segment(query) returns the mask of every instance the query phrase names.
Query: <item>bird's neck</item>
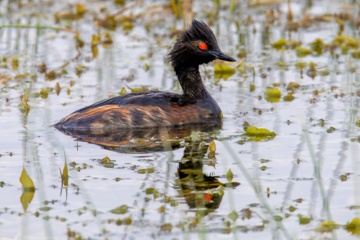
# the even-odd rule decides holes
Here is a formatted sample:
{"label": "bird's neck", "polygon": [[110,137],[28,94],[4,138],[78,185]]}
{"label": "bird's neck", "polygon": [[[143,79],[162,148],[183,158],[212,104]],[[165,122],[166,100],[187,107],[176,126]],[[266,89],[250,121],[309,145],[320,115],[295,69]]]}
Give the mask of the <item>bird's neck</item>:
{"label": "bird's neck", "polygon": [[189,67],[183,68],[180,70],[175,70],[179,81],[184,93],[184,97],[188,97],[193,100],[196,100],[208,98],[210,96],[205,87],[202,81],[198,66],[194,67]]}

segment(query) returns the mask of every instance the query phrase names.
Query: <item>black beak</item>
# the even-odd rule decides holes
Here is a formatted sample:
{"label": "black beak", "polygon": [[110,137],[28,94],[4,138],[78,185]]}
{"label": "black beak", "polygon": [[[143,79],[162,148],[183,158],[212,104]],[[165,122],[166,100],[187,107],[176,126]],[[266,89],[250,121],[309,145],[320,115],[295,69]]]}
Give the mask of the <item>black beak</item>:
{"label": "black beak", "polygon": [[236,60],[229,56],[228,56],[219,50],[220,51],[215,51],[209,50],[208,52],[213,56],[217,58],[218,59],[226,61],[235,62]]}

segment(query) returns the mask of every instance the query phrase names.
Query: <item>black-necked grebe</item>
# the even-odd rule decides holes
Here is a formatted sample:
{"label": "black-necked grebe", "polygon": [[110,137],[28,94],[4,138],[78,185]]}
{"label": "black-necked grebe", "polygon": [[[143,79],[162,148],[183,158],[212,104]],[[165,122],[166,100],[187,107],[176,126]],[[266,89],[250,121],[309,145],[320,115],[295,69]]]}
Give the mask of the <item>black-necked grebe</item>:
{"label": "black-necked grebe", "polygon": [[216,38],[212,31],[205,23],[193,20],[190,28],[184,31],[169,54],[169,59],[175,71],[184,93],[182,95],[168,92],[150,91],[133,93],[104,100],[76,111],[58,122],[55,127],[61,129],[95,130],[123,128],[140,128],[170,126],[178,126],[190,124],[196,124],[217,125],[221,122],[222,113],[218,105],[208,92],[202,82],[201,76],[199,72],[199,65],[218,59],[226,61],[235,61],[233,58],[226,55],[219,49]]}

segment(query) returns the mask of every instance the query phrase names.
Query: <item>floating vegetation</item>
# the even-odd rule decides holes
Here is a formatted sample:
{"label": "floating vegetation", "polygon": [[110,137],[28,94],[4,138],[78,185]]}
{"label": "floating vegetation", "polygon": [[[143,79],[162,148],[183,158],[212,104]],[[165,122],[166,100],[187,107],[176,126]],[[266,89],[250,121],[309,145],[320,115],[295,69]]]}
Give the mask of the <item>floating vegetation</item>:
{"label": "floating vegetation", "polygon": [[25,213],[34,196],[35,190],[35,186],[33,181],[29,176],[24,166],[23,169],[21,173],[20,180],[21,183],[23,188],[23,192],[20,198],[20,203],[21,201]]}
{"label": "floating vegetation", "polygon": [[276,135],[275,132],[272,132],[267,129],[263,128],[258,128],[254,126],[249,126],[246,131],[246,132],[242,135],[247,136],[246,141],[266,141],[274,139]]}
{"label": "floating vegetation", "polygon": [[296,55],[301,58],[308,56],[306,55],[312,54],[313,51],[310,49],[301,47],[297,47],[296,50]]}
{"label": "floating vegetation", "polygon": [[298,89],[300,86],[300,84],[296,82],[290,82],[287,86],[287,90],[291,90]]}
{"label": "floating vegetation", "polygon": [[355,235],[360,235],[360,219],[358,218],[354,218],[353,220],[345,225],[345,229],[349,232]]}
{"label": "floating vegetation", "polygon": [[105,167],[106,168],[114,168],[114,164],[115,165],[113,161],[111,161],[109,157],[106,157],[102,158],[100,161],[99,159],[99,163]]}
{"label": "floating vegetation", "polygon": [[122,205],[112,210],[111,209],[111,213],[118,214],[124,214],[128,212],[128,208],[129,208],[128,206],[124,204],[125,205]]}
{"label": "floating vegetation", "polygon": [[281,91],[277,88],[271,88],[267,89],[264,93],[264,94],[266,101],[271,102],[279,102],[281,97]]}
{"label": "floating vegetation", "polygon": [[[182,1],[112,0],[114,1],[48,2],[40,6],[38,1],[3,1],[1,35],[2,51],[0,59],[0,112],[1,116],[0,187],[2,191],[0,231],[6,238],[19,237],[47,239],[56,238],[80,239],[139,238],[146,235],[161,238],[198,238],[271,239],[324,238],[357,239],[360,220],[353,216],[360,207],[356,200],[349,206],[340,205],[343,199],[352,199],[358,174],[356,156],[360,149],[359,118],[357,114],[359,49],[358,29],[360,25],[356,1],[326,1],[305,1],[252,0],[248,1]],[[171,66],[163,60],[192,17],[210,25],[221,49],[238,58],[233,65],[219,61],[199,67],[205,85],[221,109],[221,129],[214,129],[206,124],[199,129],[194,125],[176,128],[96,131],[78,131],[71,139],[69,128],[61,134],[53,128],[53,124],[72,111],[108,97],[142,91],[158,90],[182,93]],[[62,158],[62,151],[66,152],[68,162]],[[252,126],[266,125],[267,129]],[[327,164],[319,164],[323,157]],[[158,116],[150,111],[151,118]],[[234,148],[233,154],[226,146]]]}

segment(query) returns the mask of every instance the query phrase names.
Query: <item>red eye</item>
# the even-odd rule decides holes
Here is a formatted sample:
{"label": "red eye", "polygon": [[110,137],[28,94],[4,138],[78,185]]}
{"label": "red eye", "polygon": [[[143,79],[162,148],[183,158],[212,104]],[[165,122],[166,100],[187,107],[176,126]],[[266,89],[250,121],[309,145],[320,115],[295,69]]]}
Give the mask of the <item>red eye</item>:
{"label": "red eye", "polygon": [[204,197],[206,202],[210,202],[212,198],[212,195],[207,193],[204,195]]}
{"label": "red eye", "polygon": [[206,43],[201,42],[199,45],[199,48],[202,50],[207,50],[208,47]]}

